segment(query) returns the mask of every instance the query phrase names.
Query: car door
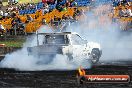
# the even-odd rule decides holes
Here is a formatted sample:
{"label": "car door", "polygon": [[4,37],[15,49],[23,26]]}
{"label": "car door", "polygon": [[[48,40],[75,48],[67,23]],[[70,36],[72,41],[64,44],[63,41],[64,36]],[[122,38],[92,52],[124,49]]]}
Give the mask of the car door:
{"label": "car door", "polygon": [[72,34],[70,37],[71,44],[71,48],[70,48],[73,52],[73,57],[76,58],[81,58],[87,56],[87,43],[85,42],[84,41],[81,37],[76,34]]}

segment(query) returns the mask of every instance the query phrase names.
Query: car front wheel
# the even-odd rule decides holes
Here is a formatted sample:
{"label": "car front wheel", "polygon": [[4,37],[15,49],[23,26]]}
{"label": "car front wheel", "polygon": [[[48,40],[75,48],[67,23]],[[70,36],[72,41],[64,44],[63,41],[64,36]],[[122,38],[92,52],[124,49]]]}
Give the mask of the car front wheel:
{"label": "car front wheel", "polygon": [[98,62],[101,55],[101,53],[98,48],[94,48],[94,50],[93,48],[90,56],[92,63],[94,63],[94,64]]}

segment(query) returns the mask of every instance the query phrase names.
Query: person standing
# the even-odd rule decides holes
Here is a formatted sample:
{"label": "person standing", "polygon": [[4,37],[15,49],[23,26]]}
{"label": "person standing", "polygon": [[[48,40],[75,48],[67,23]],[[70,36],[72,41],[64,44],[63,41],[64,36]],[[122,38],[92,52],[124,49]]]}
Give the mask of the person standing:
{"label": "person standing", "polygon": [[5,29],[1,22],[0,23],[0,35],[3,35],[5,31]]}

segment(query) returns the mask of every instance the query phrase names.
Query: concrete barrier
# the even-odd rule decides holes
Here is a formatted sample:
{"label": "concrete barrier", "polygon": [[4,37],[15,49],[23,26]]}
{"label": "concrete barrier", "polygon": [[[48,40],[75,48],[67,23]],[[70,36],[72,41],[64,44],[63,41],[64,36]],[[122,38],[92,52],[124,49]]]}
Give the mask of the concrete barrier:
{"label": "concrete barrier", "polygon": [[4,60],[5,55],[0,55],[0,62],[3,58]]}

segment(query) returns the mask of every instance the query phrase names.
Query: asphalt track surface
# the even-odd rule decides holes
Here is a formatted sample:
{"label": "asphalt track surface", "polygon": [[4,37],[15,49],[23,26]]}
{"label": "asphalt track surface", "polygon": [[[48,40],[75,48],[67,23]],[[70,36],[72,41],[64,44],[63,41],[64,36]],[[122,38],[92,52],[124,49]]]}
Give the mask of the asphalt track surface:
{"label": "asphalt track surface", "polygon": [[[19,71],[12,69],[5,68],[1,68],[0,71],[0,88],[4,87],[5,88],[15,88],[22,88],[20,87],[27,88],[132,88],[132,81],[131,81],[128,83],[120,84],[122,83],[112,84],[105,83],[101,84],[97,83],[83,85],[79,85],[77,84],[77,80],[76,76],[78,72],[77,70],[61,71]],[[86,73],[89,74],[101,74],[107,75],[105,74],[120,75],[129,75],[132,79],[132,61],[122,61],[118,62],[113,62],[109,63],[105,62],[100,62],[99,64],[95,65],[90,69],[85,69]]]}

